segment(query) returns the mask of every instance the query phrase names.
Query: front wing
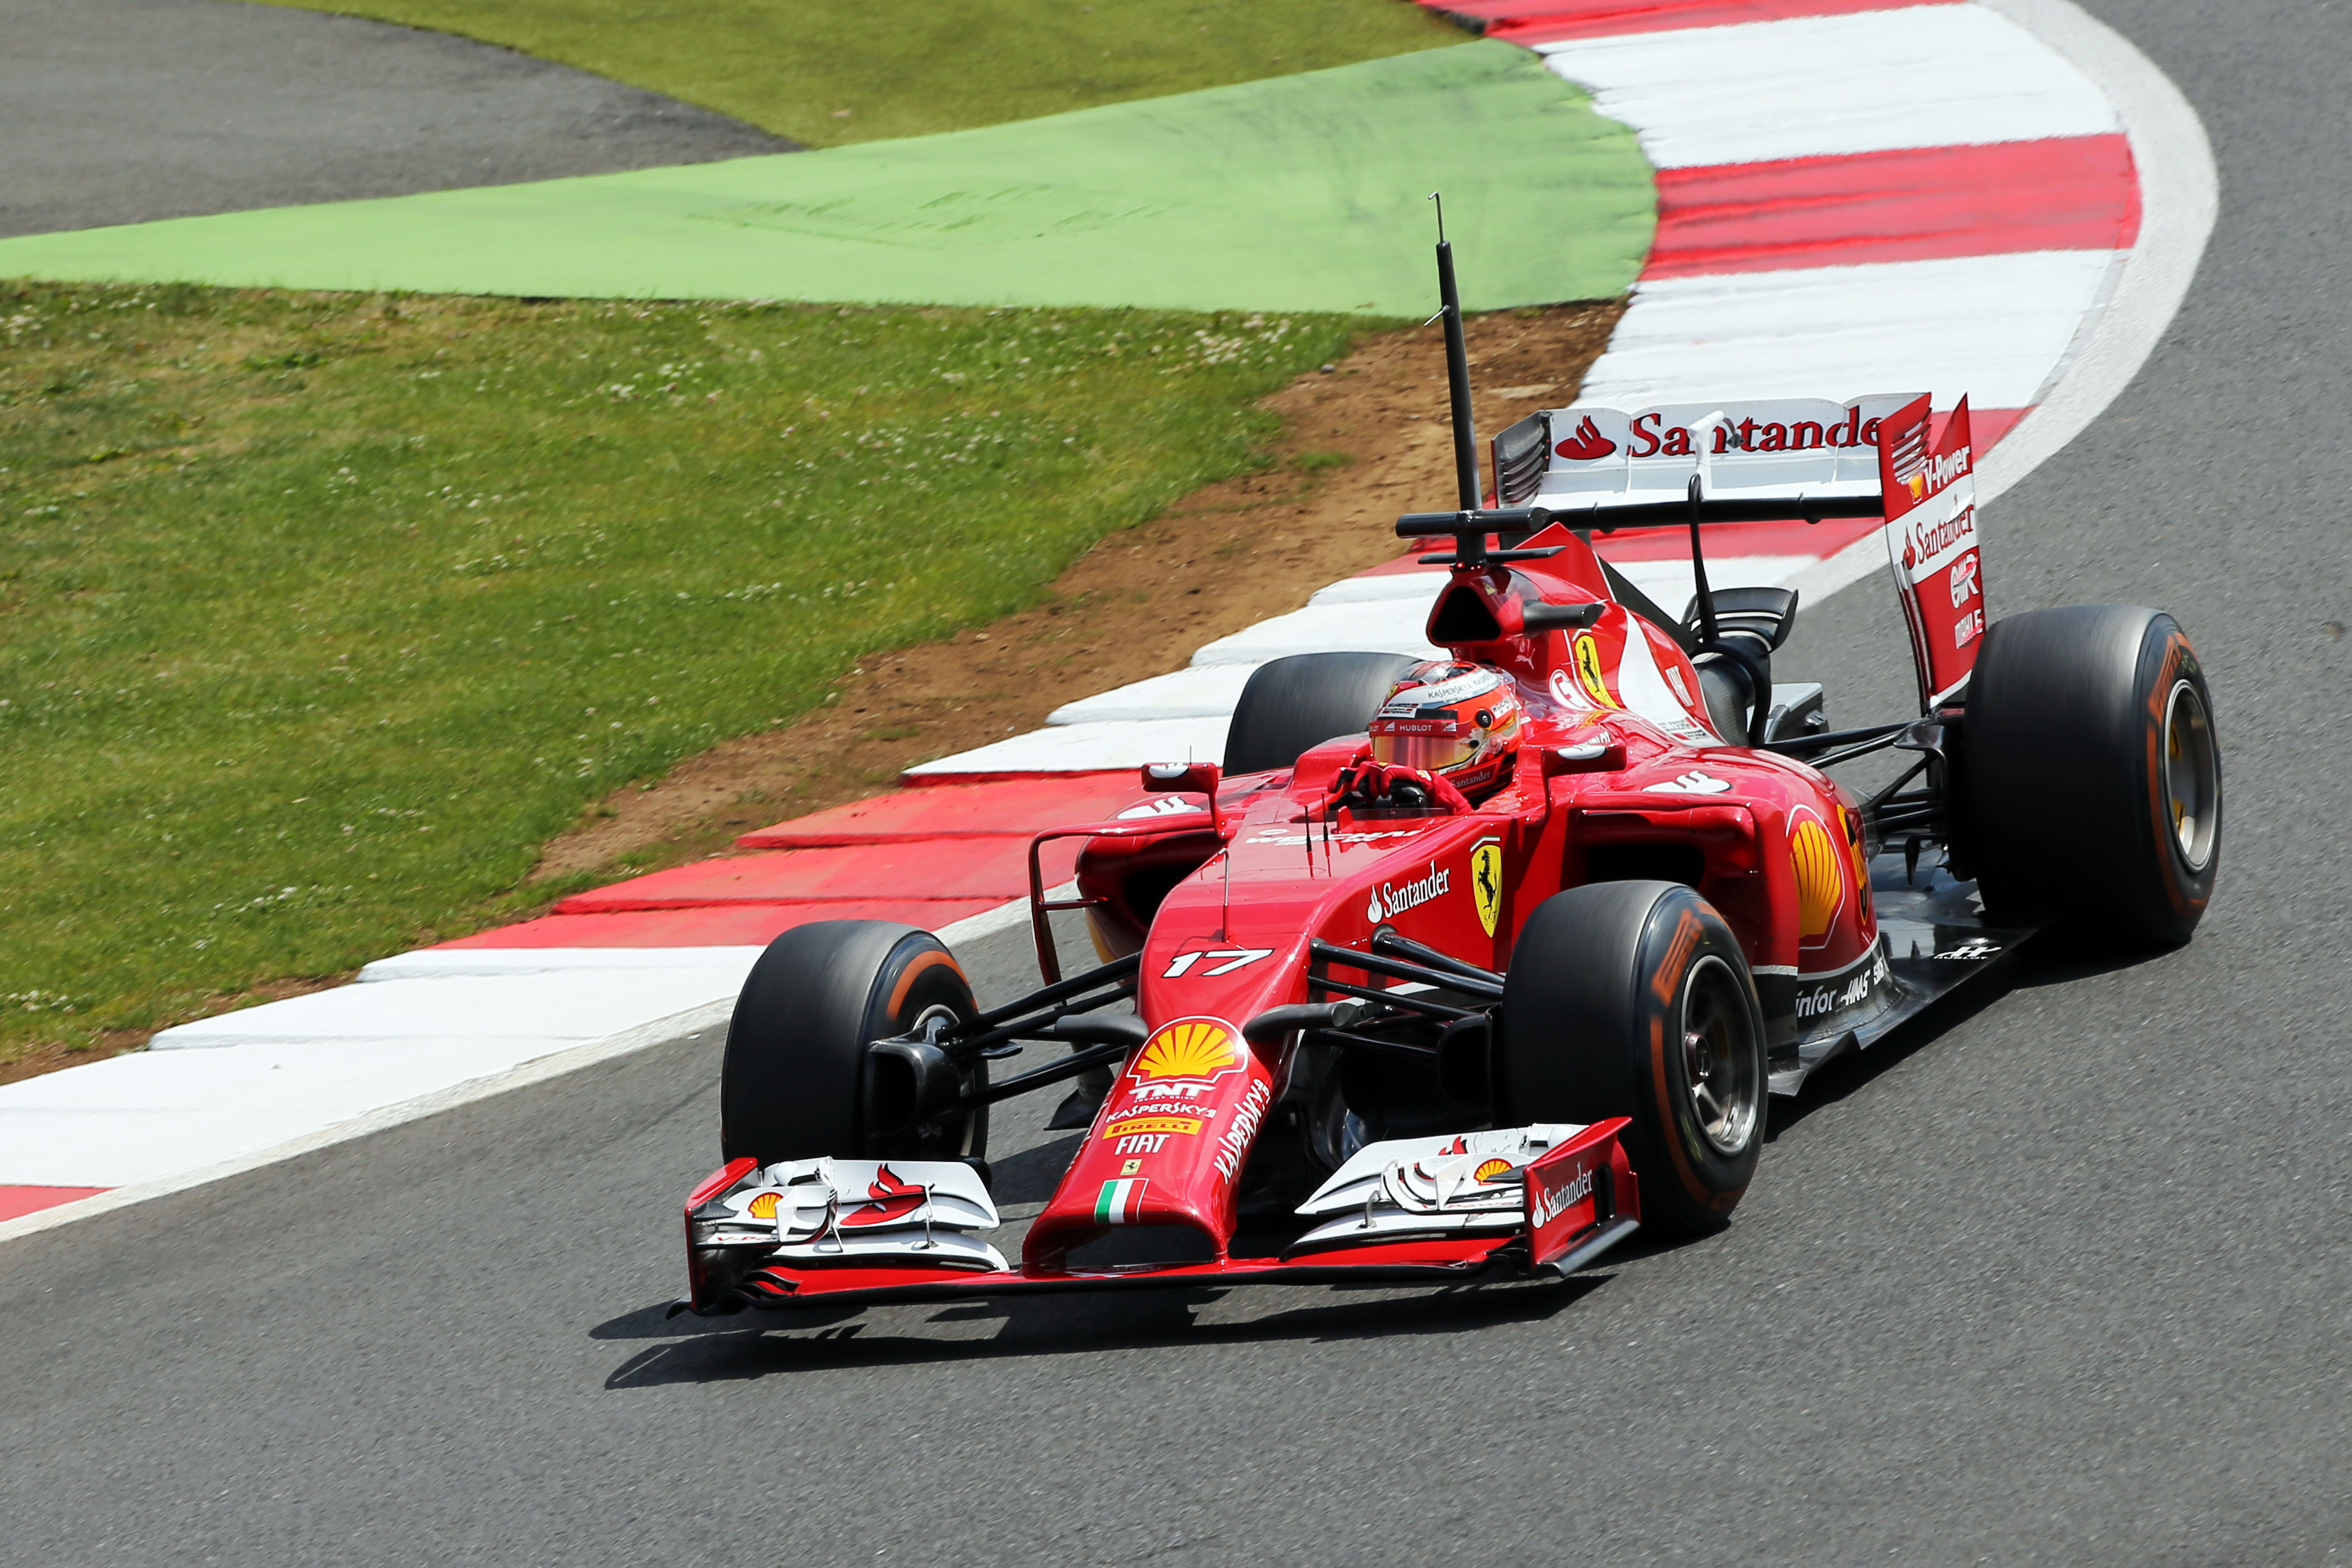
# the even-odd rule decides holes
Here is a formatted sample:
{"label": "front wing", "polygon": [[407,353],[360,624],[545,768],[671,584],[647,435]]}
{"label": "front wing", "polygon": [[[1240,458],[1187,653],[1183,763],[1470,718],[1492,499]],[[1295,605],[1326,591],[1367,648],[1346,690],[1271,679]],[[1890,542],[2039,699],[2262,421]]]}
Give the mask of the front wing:
{"label": "front wing", "polygon": [[696,1189],[685,1205],[690,1294],[677,1308],[709,1315],[761,1308],[883,1304],[1057,1290],[1167,1288],[1192,1285],[1381,1283],[1436,1285],[1574,1273],[1634,1233],[1640,1223],[1638,1186],[1621,1139],[1627,1121],[1616,1119],[1585,1127],[1542,1126],[1373,1145],[1358,1153],[1301,1211],[1321,1221],[1275,1257],[1229,1258],[1190,1264],[1076,1267],[1007,1261],[983,1239],[999,1217],[975,1171],[962,1163],[819,1160],[761,1165],[747,1157],[731,1163]]}

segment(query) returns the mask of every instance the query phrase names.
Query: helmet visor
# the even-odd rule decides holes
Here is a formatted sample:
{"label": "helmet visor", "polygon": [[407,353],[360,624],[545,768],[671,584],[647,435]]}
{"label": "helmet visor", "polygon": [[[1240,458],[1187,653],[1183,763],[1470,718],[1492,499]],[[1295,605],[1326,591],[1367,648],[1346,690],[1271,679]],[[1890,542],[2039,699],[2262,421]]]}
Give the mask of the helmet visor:
{"label": "helmet visor", "polygon": [[1476,740],[1450,734],[1386,734],[1375,732],[1370,736],[1372,756],[1382,763],[1405,766],[1434,773],[1444,773],[1471,761],[1476,752]]}

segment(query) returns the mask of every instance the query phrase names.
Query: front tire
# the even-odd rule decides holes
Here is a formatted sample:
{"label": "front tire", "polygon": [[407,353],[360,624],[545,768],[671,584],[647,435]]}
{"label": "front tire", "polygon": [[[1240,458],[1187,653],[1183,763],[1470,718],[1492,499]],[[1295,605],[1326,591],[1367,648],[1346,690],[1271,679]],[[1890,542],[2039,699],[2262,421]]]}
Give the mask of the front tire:
{"label": "front tire", "polygon": [[1362,732],[1402,673],[1418,662],[1408,656],[1365,652],[1340,652],[1290,656],[1267,662],[1251,674],[1230,720],[1223,768],[1227,775],[1293,767],[1300,754],[1334,738]]}
{"label": "front tire", "polygon": [[[985,1154],[986,1110],[883,1138],[866,1127],[866,1043],[923,1029],[927,1021],[971,1019],[978,1011],[969,984],[952,954],[931,934],[894,921],[835,921],[796,926],[772,941],[745,982],[730,1023],[722,1070],[721,1137],[725,1160],[751,1156],[764,1163],[819,1157],[954,1159]],[[984,1063],[973,1064],[970,1084],[985,1083]]]}
{"label": "front tire", "polygon": [[2210,694],[2194,649],[2169,615],[2137,606],[2105,605],[2039,610],[2012,616],[1990,627],[1968,687],[1957,805],[1963,854],[1995,919],[2049,919],[2136,945],[2168,947],[2189,941],[2210,900],[2218,868],[2221,817],[2221,774]]}
{"label": "front tire", "polygon": [[1722,1226],[1753,1179],[1766,1128],[1768,1087],[1763,1020],[1745,954],[1723,918],[1688,886],[1660,881],[1615,881],[1576,887],[1544,900],[1533,912],[1515,944],[1502,1000],[1500,1112],[1507,1124],[1553,1121],[1588,1124],[1621,1115],[1633,1121],[1625,1146],[1639,1176],[1644,1222],[1687,1235]]}

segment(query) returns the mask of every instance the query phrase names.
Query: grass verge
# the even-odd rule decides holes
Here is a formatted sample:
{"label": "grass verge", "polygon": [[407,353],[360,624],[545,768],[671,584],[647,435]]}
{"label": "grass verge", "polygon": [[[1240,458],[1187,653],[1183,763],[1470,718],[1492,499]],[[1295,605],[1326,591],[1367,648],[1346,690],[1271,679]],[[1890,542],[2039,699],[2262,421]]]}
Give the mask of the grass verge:
{"label": "grass verge", "polygon": [[692,101],[815,147],[969,128],[1347,64],[1463,41],[1461,30],[1408,0],[962,0],[951,5],[928,0],[346,0],[304,6],[443,31],[492,42]]}
{"label": "grass verge", "polygon": [[204,1011],[265,982],[342,972],[371,957],[502,917],[542,845],[610,789],[824,703],[856,658],[1014,611],[1096,540],[1215,479],[1252,468],[1275,422],[1255,400],[1346,348],[1361,320],[1160,313],[590,303],[0,284],[0,1062],[38,1047],[85,1046]]}

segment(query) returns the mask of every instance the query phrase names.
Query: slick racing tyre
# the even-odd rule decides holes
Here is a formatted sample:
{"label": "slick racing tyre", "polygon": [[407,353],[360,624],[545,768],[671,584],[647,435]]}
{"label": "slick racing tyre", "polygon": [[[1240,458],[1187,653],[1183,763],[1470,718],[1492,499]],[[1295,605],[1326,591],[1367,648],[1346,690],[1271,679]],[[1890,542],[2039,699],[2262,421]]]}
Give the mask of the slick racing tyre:
{"label": "slick racing tyre", "polygon": [[2218,868],[2222,808],[2221,772],[2210,691],[2192,646],[2168,615],[2135,605],[2050,608],[2014,616],[1990,627],[1969,683],[1955,801],[1961,854],[1995,920],[2053,919],[2086,935],[2137,946],[2172,946],[2188,941],[2209,902]]}
{"label": "slick racing tyre", "polygon": [[1768,1085],[1763,1020],[1745,954],[1720,915],[1686,885],[1642,879],[1590,884],[1562,891],[1538,905],[1515,944],[1501,1005],[1499,1113],[1503,1125],[1632,1119],[1624,1145],[1639,1179],[1643,1222],[1669,1232],[1694,1233],[1720,1227],[1752,1181],[1766,1126]]}
{"label": "slick racing tyre", "polygon": [[[921,1035],[929,1022],[971,1019],[979,1010],[957,961],[933,935],[901,924],[871,920],[814,922],[785,931],[770,943],[745,982],[729,1030],[721,1079],[722,1150],[728,1161],[749,1155],[763,1163],[818,1157],[954,1159],[984,1155],[986,1110],[880,1138],[870,1132],[866,1113],[867,1042],[906,1034]],[[985,1063],[973,1063],[967,1086],[985,1083]]]}
{"label": "slick racing tyre", "polygon": [[1292,656],[1269,661],[1251,674],[1230,721],[1223,763],[1225,775],[1288,768],[1306,752],[1333,738],[1363,732],[1399,677],[1417,661],[1407,656],[1361,652],[1341,652]]}

